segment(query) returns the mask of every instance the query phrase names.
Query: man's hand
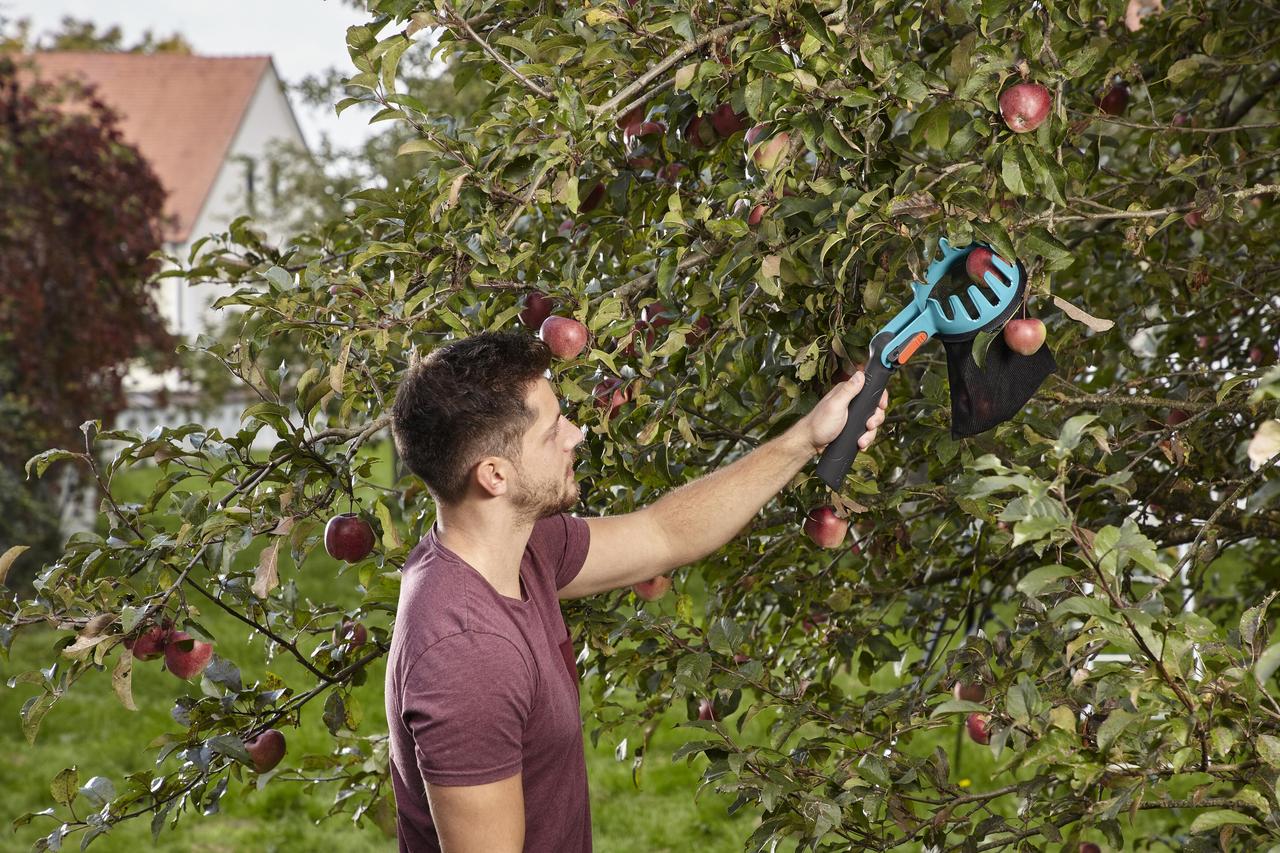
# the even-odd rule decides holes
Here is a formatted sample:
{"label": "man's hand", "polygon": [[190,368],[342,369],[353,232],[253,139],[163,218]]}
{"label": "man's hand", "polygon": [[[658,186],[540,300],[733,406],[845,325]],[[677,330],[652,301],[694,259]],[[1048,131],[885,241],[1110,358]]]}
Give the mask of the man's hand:
{"label": "man's hand", "polygon": [[[827,394],[796,426],[817,452],[821,452],[842,433],[848,418],[849,405],[863,387],[865,380],[864,371],[857,371],[851,379],[840,383]],[[884,421],[888,397],[887,390],[882,393],[878,406],[866,423],[866,431],[858,441],[859,451],[864,450],[874,441],[878,428]]]}

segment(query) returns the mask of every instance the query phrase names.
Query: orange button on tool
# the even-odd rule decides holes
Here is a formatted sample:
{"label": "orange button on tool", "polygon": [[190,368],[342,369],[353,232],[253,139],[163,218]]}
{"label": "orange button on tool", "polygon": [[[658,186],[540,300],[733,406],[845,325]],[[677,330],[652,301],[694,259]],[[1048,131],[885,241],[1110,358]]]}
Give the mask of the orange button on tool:
{"label": "orange button on tool", "polygon": [[906,363],[909,359],[928,338],[927,332],[919,332],[912,337],[899,353],[896,360],[900,365]]}

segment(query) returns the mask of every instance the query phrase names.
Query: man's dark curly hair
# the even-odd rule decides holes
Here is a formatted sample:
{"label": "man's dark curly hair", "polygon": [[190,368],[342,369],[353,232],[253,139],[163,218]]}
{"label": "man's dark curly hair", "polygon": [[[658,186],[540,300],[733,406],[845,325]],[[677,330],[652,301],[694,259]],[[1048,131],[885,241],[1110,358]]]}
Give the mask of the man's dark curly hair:
{"label": "man's dark curly hair", "polygon": [[409,368],[399,386],[392,409],[391,427],[397,450],[409,469],[423,480],[437,504],[459,505],[465,497],[471,468],[485,456],[500,456],[520,465],[523,436],[537,419],[537,413],[525,405],[525,398],[538,378],[544,376],[551,365],[551,352],[542,340],[523,332],[486,332],[440,346]]}

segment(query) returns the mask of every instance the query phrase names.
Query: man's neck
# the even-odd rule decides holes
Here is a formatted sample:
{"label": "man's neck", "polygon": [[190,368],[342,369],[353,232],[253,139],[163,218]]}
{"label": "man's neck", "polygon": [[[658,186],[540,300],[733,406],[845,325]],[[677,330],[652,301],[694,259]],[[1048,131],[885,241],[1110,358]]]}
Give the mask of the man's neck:
{"label": "man's neck", "polygon": [[478,519],[466,524],[456,519],[450,520],[441,515],[436,518],[437,538],[443,546],[453,552],[484,577],[498,593],[507,597],[522,600],[526,598],[521,582],[519,570],[533,525],[523,526],[499,522],[485,524]]}

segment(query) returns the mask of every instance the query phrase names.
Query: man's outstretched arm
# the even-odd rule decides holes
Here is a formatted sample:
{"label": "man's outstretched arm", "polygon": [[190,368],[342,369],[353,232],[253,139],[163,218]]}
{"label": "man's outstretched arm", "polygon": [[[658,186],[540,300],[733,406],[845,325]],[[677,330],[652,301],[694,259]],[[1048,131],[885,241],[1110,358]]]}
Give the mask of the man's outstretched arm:
{"label": "man's outstretched arm", "polygon": [[[804,417],[785,432],[733,463],[679,488],[646,507],[667,540],[671,565],[680,566],[702,559],[725,545],[747,526],[765,504],[788,484],[798,472],[839,435],[847,421],[849,404],[862,388],[864,375],[860,370],[853,378],[836,386]],[[887,397],[886,391],[867,423],[867,431],[859,441],[859,449],[865,449],[874,439],[878,428],[884,420]]]}

